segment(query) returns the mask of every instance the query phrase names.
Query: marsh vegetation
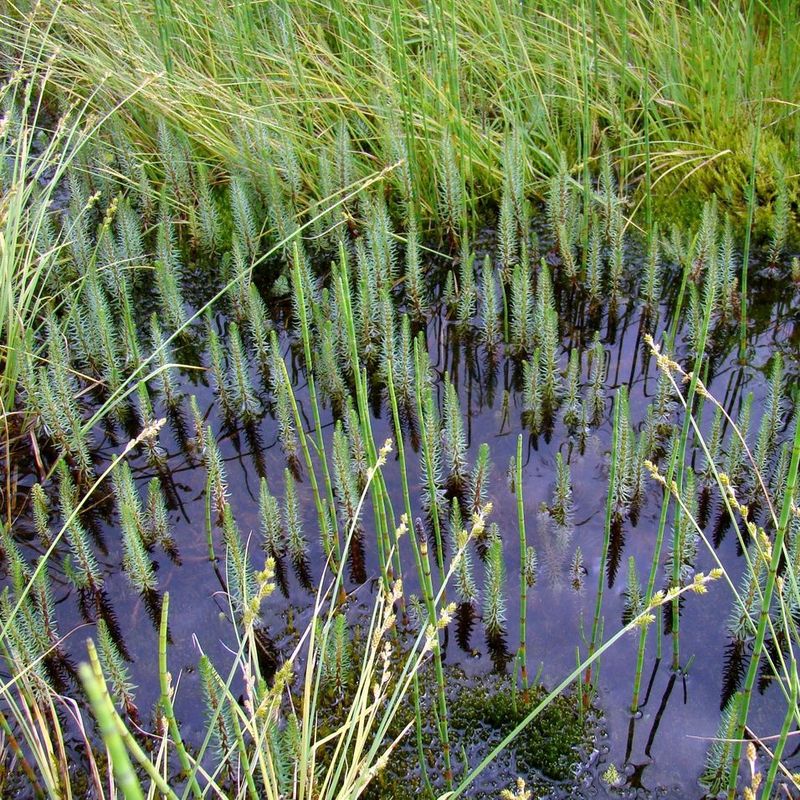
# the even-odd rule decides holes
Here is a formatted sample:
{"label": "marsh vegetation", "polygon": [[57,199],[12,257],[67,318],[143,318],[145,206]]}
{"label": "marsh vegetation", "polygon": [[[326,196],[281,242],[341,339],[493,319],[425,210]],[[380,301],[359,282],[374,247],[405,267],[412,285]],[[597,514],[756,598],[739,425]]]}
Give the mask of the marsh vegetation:
{"label": "marsh vegetation", "polygon": [[239,798],[706,796],[795,796],[800,590],[798,355],[799,10],[791,3],[541,3],[310,3],[68,2],[8,5],[0,19],[3,76],[0,148],[3,369],[3,513],[0,612],[0,786],[8,797]]}

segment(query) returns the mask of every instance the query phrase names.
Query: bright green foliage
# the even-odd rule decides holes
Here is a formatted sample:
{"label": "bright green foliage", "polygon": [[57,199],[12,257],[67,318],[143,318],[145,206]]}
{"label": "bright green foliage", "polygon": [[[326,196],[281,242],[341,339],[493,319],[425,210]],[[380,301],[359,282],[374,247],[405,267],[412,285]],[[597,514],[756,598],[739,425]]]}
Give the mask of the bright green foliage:
{"label": "bright green foliage", "polygon": [[229,199],[235,235],[243,246],[246,260],[253,260],[258,253],[258,243],[260,226],[257,222],[249,187],[242,177],[236,176],[231,181],[229,189]]}
{"label": "bright green foliage", "polygon": [[786,247],[790,222],[790,205],[787,176],[785,168],[782,163],[778,162],[775,169],[776,183],[775,196],[773,209],[771,239],[769,249],[769,259],[772,264],[777,264]]}
{"label": "bright green foliage", "polygon": [[481,290],[479,298],[479,316],[482,341],[489,352],[495,352],[502,337],[501,329],[498,318],[499,313],[496,284],[494,272],[490,257],[487,255],[484,259],[481,275]]}
{"label": "bright green foliage", "polygon": [[464,420],[461,410],[456,386],[446,379],[444,390],[443,425],[442,438],[442,449],[444,460],[444,466],[447,471],[447,482],[453,489],[460,490],[466,486],[468,476],[467,457],[467,442],[464,427]]}
{"label": "bright green foliage", "polygon": [[543,422],[544,412],[540,370],[540,349],[536,348],[530,361],[523,362],[523,388],[524,406],[530,426],[534,432],[540,431]]}
{"label": "bright green foliage", "polygon": [[567,278],[574,279],[577,274],[577,265],[574,249],[578,231],[579,215],[575,187],[571,180],[565,157],[562,153],[558,169],[550,181],[547,202],[547,211],[551,229],[556,236],[557,250],[562,262],[561,266]]}
{"label": "bright green foliage", "polygon": [[98,655],[105,675],[110,685],[111,691],[115,699],[127,709],[135,708],[134,701],[134,686],[131,681],[129,671],[122,655],[112,636],[106,621],[102,618],[97,621],[97,635]]}
{"label": "bright green foliage", "polygon": [[513,187],[507,182],[504,186],[501,201],[498,220],[498,248],[502,272],[505,282],[509,282],[518,263],[519,244],[518,237],[518,228],[514,206]]}
{"label": "bright green foliage", "polygon": [[736,429],[730,432],[724,465],[724,471],[735,488],[742,489],[747,481],[748,463],[745,451],[745,444],[747,440],[750,426],[751,412],[753,400],[753,393],[749,392],[743,402],[736,423]]}
{"label": "bright green foliage", "polygon": [[593,425],[599,425],[604,416],[606,405],[606,396],[605,387],[607,368],[606,354],[597,331],[594,335],[590,356],[591,362],[588,397],[586,403],[589,409],[589,419]]}
{"label": "bright green foliage", "polygon": [[196,162],[197,194],[197,205],[195,211],[196,227],[194,233],[194,237],[201,251],[207,255],[213,255],[219,246],[221,234],[221,224],[219,211],[211,184],[207,167],[201,162]]}
{"label": "bright green foliage", "polygon": [[77,490],[65,462],[60,461],[57,468],[59,484],[59,496],[62,524],[66,526],[66,536],[70,547],[71,565],[69,574],[79,589],[88,587],[97,589],[102,587],[103,579],[87,533],[75,511]]}
{"label": "bright green foliage", "polygon": [[352,655],[352,644],[347,619],[344,613],[338,613],[334,616],[322,661],[322,677],[327,689],[331,691],[337,696],[341,696],[354,678]]}
{"label": "bright green foliage", "polygon": [[288,383],[276,333],[273,329],[271,333],[272,364],[271,375],[271,389],[275,400],[280,442],[289,463],[293,465],[299,464],[299,448],[290,394],[292,390]]}
{"label": "bright green foliage", "polygon": [[529,272],[526,266],[518,264],[514,267],[511,282],[509,344],[513,353],[521,355],[528,353],[532,350],[534,338],[534,332],[537,328],[533,315],[532,295]]}
{"label": "bright green foliage", "polygon": [[251,383],[247,361],[244,354],[238,326],[235,322],[231,322],[229,329],[228,339],[229,349],[229,365],[230,373],[228,379],[232,403],[238,417],[246,424],[253,422],[259,412],[261,407]]}
{"label": "bright green foliage", "polygon": [[304,564],[308,556],[308,545],[304,535],[300,512],[295,480],[289,469],[284,469],[284,522],[286,534],[286,550],[295,565]]}
{"label": "bright green foliage", "polygon": [[556,483],[550,508],[550,513],[557,524],[564,526],[568,525],[571,519],[573,510],[573,494],[569,464],[564,460],[562,455],[559,451],[556,455]]}
{"label": "bright green foliage", "polygon": [[251,283],[248,290],[248,299],[247,326],[256,361],[263,377],[268,379],[271,369],[271,351],[269,335],[272,326],[268,316],[266,308],[257,287]]}
{"label": "bright green foliage", "polygon": [[285,540],[278,499],[270,492],[266,478],[262,477],[260,481],[259,498],[259,506],[261,523],[262,543],[263,548],[267,555],[277,559],[285,552]]}
{"label": "bright green foliage", "polygon": [[503,553],[503,544],[495,523],[491,524],[488,536],[488,545],[485,562],[485,579],[483,595],[483,620],[487,633],[494,635],[501,633],[504,629],[506,617],[506,604],[505,593],[506,571]]}
{"label": "bright green foliage", "polygon": [[159,478],[153,477],[148,483],[148,492],[146,510],[148,541],[157,544],[166,552],[171,555],[176,553],[176,545],[173,537],[165,498]]}
{"label": "bright green foliage", "polygon": [[538,577],[538,557],[535,548],[529,545],[526,550],[523,574],[527,587],[532,589],[535,585]]}
{"label": "bright green foliage", "polygon": [[656,223],[650,235],[650,239],[645,266],[645,273],[641,288],[641,295],[648,311],[651,326],[654,326],[657,316],[657,309],[661,294],[661,257],[658,225]]}
{"label": "bright green foliage", "polygon": [[167,322],[169,329],[176,330],[183,327],[187,320],[180,283],[181,258],[172,221],[169,215],[169,207],[166,199],[162,198],[157,236],[156,257],[154,266],[155,280],[161,307],[162,319]]}
{"label": "bright green foliage", "polygon": [[405,267],[405,294],[407,303],[415,318],[420,319],[424,317],[427,309],[427,290],[422,260],[422,256],[417,227],[416,216],[412,214],[409,218],[406,234]]}
{"label": "bright green foliage", "polygon": [[225,563],[228,593],[232,607],[235,613],[240,614],[249,606],[251,599],[256,597],[255,580],[247,554],[246,547],[234,518],[230,503],[225,508],[222,527],[224,543],[226,548]]}
{"label": "bright green foliage", "polygon": [[121,505],[120,510],[120,522],[123,538],[123,567],[131,584],[136,591],[143,593],[153,591],[157,585],[157,581],[151,560],[144,544],[139,526],[133,509],[128,505]]}
{"label": "bright green foliage", "polygon": [[468,243],[465,236],[462,240],[462,249],[459,270],[459,284],[457,310],[457,320],[460,327],[465,330],[469,325],[477,309],[477,292],[474,269],[475,254],[468,249]]}
{"label": "bright green foliage", "polygon": [[468,538],[462,519],[460,507],[458,500],[454,498],[451,503],[449,526],[450,530],[450,541],[453,558],[457,559],[455,569],[456,592],[460,602],[471,604],[476,602],[478,597],[473,571],[471,544]]}
{"label": "bright green foliage", "polygon": [[209,315],[207,319],[207,338],[210,363],[210,370],[218,397],[223,410],[229,418],[235,419],[235,406],[224,358],[222,344],[215,328],[213,320]]}
{"label": "bright green foliage", "polygon": [[48,548],[51,542],[51,534],[49,525],[50,503],[46,494],[40,483],[35,483],[31,490],[31,500],[33,517],[37,535],[43,547]]}
{"label": "bright green foliage", "polygon": [[356,519],[356,512],[360,496],[358,485],[358,474],[354,465],[350,449],[350,443],[340,420],[336,422],[334,431],[332,456],[334,481],[339,510],[342,522],[346,529],[350,527]]}
{"label": "bright green foliage", "polygon": [[580,397],[581,385],[580,381],[581,373],[580,355],[577,348],[573,348],[570,353],[570,357],[567,371],[563,413],[563,420],[566,427],[571,430],[577,429],[581,416],[581,401]]}
{"label": "bright green foliage", "polygon": [[217,520],[222,520],[225,509],[228,504],[228,483],[225,466],[215,438],[209,425],[205,433],[204,461],[207,473],[207,484],[211,493],[210,501],[212,506],[216,511]]}
{"label": "bright green foliage", "polygon": [[199,676],[204,698],[206,715],[212,730],[212,741],[218,756],[222,759],[234,743],[232,712],[224,690],[224,683],[207,656],[203,654],[200,659],[198,667]]}
{"label": "bright green foliage", "polygon": [[489,479],[492,468],[488,444],[484,443],[480,447],[472,471],[470,483],[470,498],[468,506],[468,510],[473,514],[477,513],[485,506],[487,498]]}
{"label": "bright green foliage", "polygon": [[590,221],[589,244],[589,250],[587,256],[586,279],[586,287],[589,298],[593,305],[597,305],[601,302],[603,287],[604,274],[602,256],[602,235],[599,222],[593,213]]}
{"label": "bright green foliage", "polygon": [[150,319],[150,327],[151,347],[156,357],[155,362],[156,366],[159,371],[157,379],[158,387],[161,392],[165,406],[170,409],[176,409],[180,404],[181,398],[175,381],[174,368],[170,365],[175,362],[170,344],[166,342],[160,327],[157,314],[153,313]]}
{"label": "bright green foliage", "polygon": [[769,389],[763,411],[754,457],[757,471],[766,480],[770,476],[782,424],[784,420],[784,374],[782,357],[779,352],[774,355],[770,376]]}
{"label": "bright green foliage", "polygon": [[445,232],[454,240],[458,237],[461,227],[464,210],[463,183],[456,159],[455,150],[450,132],[445,130],[442,135],[440,143],[439,158],[437,176],[439,217]]}
{"label": "bright green foliage", "polygon": [[644,600],[642,588],[637,572],[635,558],[630,556],[628,562],[628,566],[627,583],[623,593],[624,601],[622,616],[622,624],[626,625],[644,610]]}
{"label": "bright green foliage", "polygon": [[617,513],[621,514],[625,510],[629,509],[634,502],[638,483],[637,477],[636,436],[631,425],[629,403],[627,390],[624,386],[619,389],[619,399],[620,407],[617,448],[616,456],[617,460],[617,466],[612,495],[613,505]]}
{"label": "bright green foliage", "polygon": [[726,787],[732,754],[733,743],[731,739],[735,737],[736,727],[736,712],[740,698],[737,693],[728,702],[725,707],[714,739],[709,747],[704,771],[700,780],[702,784],[707,787],[711,795],[716,795]]}

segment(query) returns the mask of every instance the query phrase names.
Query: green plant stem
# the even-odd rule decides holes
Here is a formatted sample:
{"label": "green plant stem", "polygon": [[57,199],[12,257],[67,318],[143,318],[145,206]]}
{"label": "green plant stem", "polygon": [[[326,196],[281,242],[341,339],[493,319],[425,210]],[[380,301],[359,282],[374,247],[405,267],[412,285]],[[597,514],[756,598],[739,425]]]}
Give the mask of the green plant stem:
{"label": "green plant stem", "polygon": [[[148,775],[160,792],[171,800],[177,800],[177,796],[157,769],[148,756],[136,741],[117,712],[110,699],[98,657],[93,644],[89,639],[87,645],[91,667],[83,664],[82,671],[82,680],[88,674],[90,678],[89,682],[95,685],[90,689],[94,694],[93,710],[97,713],[98,707],[102,716],[101,727],[105,735],[112,735],[112,742],[115,738],[111,732],[113,728],[124,746],[125,756],[130,753]],[[131,796],[138,800],[139,795],[135,794]]]}
{"label": "green plant stem", "polygon": [[[159,631],[158,658],[160,690],[160,703],[168,724],[183,772],[187,775],[191,775],[191,766],[180,732],[179,726],[175,717],[170,688],[170,678],[167,661],[167,640],[169,605],[169,595],[167,591],[162,598],[161,619]],[[200,788],[195,776],[191,776],[189,782],[194,796],[198,798],[202,795]]]}
{"label": "green plant stem", "polygon": [[526,556],[527,550],[522,477],[522,434],[517,437],[516,460],[516,473],[515,484],[517,515],[519,535],[520,559],[519,579],[520,583],[520,603],[519,634],[520,640],[517,659],[520,671],[523,694],[523,703],[528,701],[528,677],[526,639],[527,621],[527,599]]}
{"label": "green plant stem", "polygon": [[134,770],[124,742],[115,724],[111,703],[103,684],[89,665],[84,663],[79,665],[78,672],[98,723],[99,732],[108,751],[114,774],[116,784],[121,790],[127,800],[144,800],[144,793]]}
{"label": "green plant stem", "polygon": [[750,177],[748,189],[748,212],[744,244],[740,290],[740,318],[739,357],[741,361],[746,357],[747,339],[747,306],[748,274],[751,238],[757,193],[756,186],[756,176],[758,153],[762,122],[763,106],[763,96],[759,102],[756,124],[754,132]]}
{"label": "green plant stem", "polygon": [[211,506],[211,496],[212,492],[211,479],[211,474],[209,473],[206,480],[205,499],[205,519],[206,535],[209,561],[215,561],[216,557],[214,548],[213,535],[213,530]]}

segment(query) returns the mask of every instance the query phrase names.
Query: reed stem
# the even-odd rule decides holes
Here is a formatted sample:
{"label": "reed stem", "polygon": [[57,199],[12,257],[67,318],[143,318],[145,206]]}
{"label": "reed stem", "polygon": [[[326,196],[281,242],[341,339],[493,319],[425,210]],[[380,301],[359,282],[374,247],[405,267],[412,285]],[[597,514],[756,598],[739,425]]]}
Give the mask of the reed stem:
{"label": "reed stem", "polygon": [[160,691],[160,704],[167,721],[184,775],[190,775],[189,783],[194,797],[199,798],[203,795],[195,776],[192,772],[189,760],[174,712],[170,687],[171,678],[168,671],[167,658],[167,640],[169,605],[169,593],[165,592],[162,599],[161,618],[159,633],[158,656]]}
{"label": "reed stem", "polygon": [[527,621],[527,590],[526,557],[527,552],[522,475],[522,434],[517,437],[515,491],[519,534],[520,562],[519,574],[520,590],[520,607],[519,634],[520,640],[517,659],[520,671],[523,694],[523,703],[528,701],[528,677],[526,639]]}
{"label": "reed stem", "polygon": [[740,289],[740,324],[739,347],[739,357],[742,361],[746,358],[747,336],[747,304],[748,274],[751,238],[757,193],[756,188],[756,173],[759,143],[761,134],[763,107],[763,96],[759,102],[752,151],[750,179],[748,189],[748,214],[745,232]]}

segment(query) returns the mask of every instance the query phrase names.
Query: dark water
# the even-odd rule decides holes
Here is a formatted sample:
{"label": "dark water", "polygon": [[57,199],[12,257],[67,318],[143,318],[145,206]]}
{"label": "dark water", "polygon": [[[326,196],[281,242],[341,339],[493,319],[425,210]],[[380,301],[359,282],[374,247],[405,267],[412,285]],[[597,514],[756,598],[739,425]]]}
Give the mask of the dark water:
{"label": "dark water", "polygon": [[[529,670],[534,674],[540,664],[543,683],[554,686],[575,667],[577,645],[584,657],[592,620],[601,554],[611,438],[611,397],[616,386],[629,384],[633,422],[637,428],[656,389],[656,368],[642,341],[641,310],[636,303],[621,304],[615,321],[587,313],[562,289],[558,305],[570,319],[563,342],[562,367],[573,344],[589,345],[593,331],[599,329],[609,357],[606,418],[591,432],[583,454],[559,420],[549,438],[529,436],[521,422],[522,398],[518,365],[502,356],[492,368],[476,336],[458,334],[439,303],[425,329],[441,396],[445,373],[458,388],[472,460],[483,442],[489,443],[493,467],[488,497],[503,538],[507,575],[507,649],[512,654],[517,646],[519,560],[515,498],[506,481],[506,468],[516,449],[517,433],[524,432],[523,492],[528,540],[539,554],[539,580],[527,599]],[[681,663],[691,668],[680,675],[670,671],[671,638],[663,637],[663,660],[657,662],[655,641],[661,625],[650,627],[644,674],[645,704],[635,720],[629,713],[638,634],[630,634],[602,657],[598,700],[602,715],[593,751],[571,787],[560,787],[558,793],[586,797],[610,792],[599,777],[611,762],[627,775],[626,796],[703,797],[698,781],[709,741],[718,726],[728,640],[723,626],[731,607],[730,591],[720,580],[703,597],[689,596],[681,620]],[[169,465],[161,474],[181,564],[155,553],[159,590],[171,593],[169,669],[179,682],[176,709],[186,741],[200,741],[205,730],[196,667],[200,651],[207,653],[223,674],[231,662],[229,648],[235,647],[219,572],[208,559],[205,531],[205,471],[186,445],[191,426],[187,400],[183,404],[185,432],[172,419],[160,434]],[[716,343],[708,385],[734,417],[747,391],[755,392],[752,431],[757,431],[766,390],[765,369],[774,352],[782,351],[790,383],[797,378],[800,354],[796,325],[797,294],[790,280],[763,270],[751,282],[748,366],[738,364],[734,335]],[[255,436],[224,421],[202,373],[186,371],[182,379],[185,392],[193,392],[216,436],[226,463],[233,514],[260,563],[259,475],[266,474],[272,494],[282,497],[285,458],[278,442],[276,421],[267,414],[257,423]],[[101,503],[95,519],[107,552],[101,557],[109,606],[115,614],[130,656],[138,706],[145,721],[157,697],[157,636],[152,609],[131,587],[121,569],[121,544],[116,520]],[[651,481],[636,526],[625,520],[616,582],[606,590],[603,609],[606,637],[620,628],[628,557],[635,556],[640,578],[647,580],[661,505],[661,491]],[[263,624],[278,653],[288,654],[297,634],[310,622],[313,596],[286,564],[286,595],[278,590],[263,606]],[[269,299],[307,432],[314,431],[301,352],[295,337],[287,333],[288,301]],[[479,621],[464,649],[451,634],[445,651],[446,661],[475,680],[492,672],[496,664]],[[67,650],[76,662],[85,654],[84,639],[94,634],[63,577],[55,588],[63,634],[69,631]],[[570,529],[558,529],[540,507],[552,497],[557,451],[571,465],[575,508]],[[778,732],[784,704],[774,686],[755,698],[749,726],[766,736]],[[305,531],[312,549],[312,582],[321,577],[316,515],[307,479],[298,485]],[[742,572],[733,533],[729,531],[716,551],[735,583]],[[383,402],[374,408],[373,430],[376,443],[393,436],[390,413]],[[418,457],[406,440],[413,510],[421,514]],[[384,472],[395,510],[403,508],[398,467],[392,454]],[[377,577],[377,560],[369,510],[364,518],[368,577]],[[666,295],[656,340],[668,324],[678,278],[664,276]],[[127,437],[108,431],[97,436],[98,453],[111,458]],[[575,585],[569,568],[577,546],[582,550],[586,573],[581,587]],[[375,581],[348,586],[366,609],[371,604]],[[153,473],[140,455],[131,462],[142,492]],[[406,592],[416,591],[409,545],[405,541]],[[697,569],[706,573],[715,563],[701,541]],[[327,445],[334,425],[330,409],[322,410]],[[175,352],[179,359],[194,363],[198,354],[187,347]],[[475,559],[476,581],[482,586],[481,564]],[[197,287],[193,302],[201,302],[206,290]],[[198,325],[194,338],[202,347],[203,328]],[[214,319],[221,332],[227,323],[221,314]],[[717,508],[713,508],[709,529],[716,523]],[[253,384],[263,389],[254,368]],[[225,552],[218,538],[217,553]]]}

